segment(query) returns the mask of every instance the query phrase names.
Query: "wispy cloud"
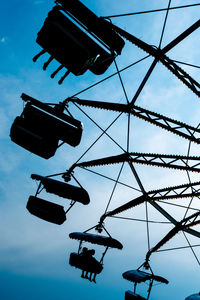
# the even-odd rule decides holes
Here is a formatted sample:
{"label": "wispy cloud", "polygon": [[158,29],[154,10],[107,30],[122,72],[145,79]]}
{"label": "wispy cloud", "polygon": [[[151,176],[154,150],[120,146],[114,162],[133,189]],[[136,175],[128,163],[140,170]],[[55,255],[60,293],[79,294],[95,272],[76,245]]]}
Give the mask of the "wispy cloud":
{"label": "wispy cloud", "polygon": [[6,39],[7,38],[3,37],[0,39],[1,43],[5,43]]}

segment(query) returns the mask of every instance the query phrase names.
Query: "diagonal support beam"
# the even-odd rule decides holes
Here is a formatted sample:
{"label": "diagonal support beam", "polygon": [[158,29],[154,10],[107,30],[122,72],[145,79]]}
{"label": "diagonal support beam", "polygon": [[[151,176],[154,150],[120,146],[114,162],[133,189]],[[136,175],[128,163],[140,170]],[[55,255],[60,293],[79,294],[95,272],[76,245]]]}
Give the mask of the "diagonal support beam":
{"label": "diagonal support beam", "polygon": [[200,27],[200,19],[198,20],[182,33],[167,45],[161,50],[165,53],[166,53],[176,46],[177,45],[192,33]]}
{"label": "diagonal support beam", "polygon": [[[178,223],[171,215],[164,210],[161,206],[156,203],[158,202],[153,201],[148,202],[156,209],[166,218],[173,224],[176,226]],[[196,237],[200,238],[200,232],[197,231],[193,229],[189,228],[184,228],[186,229],[182,229],[186,232]]]}
{"label": "diagonal support beam", "polygon": [[[177,234],[181,231],[185,231],[189,233],[192,233],[187,230],[194,226],[200,224],[200,220],[196,220],[197,218],[200,214],[200,212],[198,212],[194,214],[176,223],[174,228],[167,233],[162,240],[161,240],[151,249],[147,252],[146,258],[146,262],[148,262],[151,255],[155,252],[170,240]],[[200,233],[194,230],[192,230],[192,232],[196,232],[197,235],[198,233],[198,237],[200,237]],[[195,220],[192,220],[193,219]]]}
{"label": "diagonal support beam", "polygon": [[134,199],[123,205],[122,205],[111,211],[109,211],[101,217],[100,222],[100,224],[101,222],[102,224],[105,219],[105,218],[110,216],[114,216],[127,210],[137,206],[143,203],[148,200],[148,196],[147,198],[146,195],[143,195],[139,197]]}
{"label": "diagonal support beam", "polygon": [[173,61],[166,56],[162,56],[160,60],[166,67],[170,71],[179,79],[190,89],[198,96],[200,97],[200,84],[188,74]]}
{"label": "diagonal support beam", "polygon": [[[152,199],[147,193],[139,197],[132,200],[125,204],[120,206],[113,210],[108,212],[101,217],[100,220],[100,224],[102,224],[107,217],[116,215],[134,207],[138,206],[146,201],[150,204],[158,211],[169,221],[174,225],[175,225],[175,229],[172,230],[172,234],[171,232],[160,242],[159,243],[159,248],[166,242],[168,241],[167,237],[171,238],[178,232],[177,230],[180,226],[178,225],[182,224],[183,225],[180,230],[182,230],[196,237],[200,238],[200,232],[190,228],[191,227],[196,225],[200,223],[199,219],[196,222],[196,217],[200,215],[200,211],[182,220],[181,223],[179,222],[174,218],[164,209],[155,201],[157,199]],[[189,225],[186,223],[192,219],[193,217],[193,222],[190,222]]]}
{"label": "diagonal support beam", "polygon": [[[173,62],[173,69],[170,63],[168,57],[164,54],[173,48],[193,32],[200,27],[200,20],[197,21],[187,29],[171,42],[161,50],[160,49],[156,49],[150,45],[139,39],[133,35],[113,24],[111,25],[115,31],[119,33],[123,37],[144,51],[155,57],[155,59],[149,69],[132,100],[131,103],[133,106],[136,101],[152,72],[156,65],[158,61],[161,61],[165,66],[168,65],[168,69],[193,91],[197,96],[200,96],[200,85],[194,79],[178,66]],[[182,73],[186,74],[183,76],[179,75]]]}
{"label": "diagonal support beam", "polygon": [[[177,186],[169,187],[152,191],[145,193],[141,196],[134,199],[120,206],[113,210],[106,213],[102,218],[105,219],[106,217],[113,216],[128,210],[141,204],[147,201],[163,214],[169,221],[176,225],[177,221],[170,216],[165,210],[156,203],[154,202],[157,201],[167,199],[174,199],[190,197],[196,196],[200,196],[200,191],[195,191],[192,193],[187,193],[187,190],[196,187],[200,187],[200,182],[193,182],[195,183],[186,184]],[[178,191],[177,190],[181,189],[181,191],[176,192]]]}

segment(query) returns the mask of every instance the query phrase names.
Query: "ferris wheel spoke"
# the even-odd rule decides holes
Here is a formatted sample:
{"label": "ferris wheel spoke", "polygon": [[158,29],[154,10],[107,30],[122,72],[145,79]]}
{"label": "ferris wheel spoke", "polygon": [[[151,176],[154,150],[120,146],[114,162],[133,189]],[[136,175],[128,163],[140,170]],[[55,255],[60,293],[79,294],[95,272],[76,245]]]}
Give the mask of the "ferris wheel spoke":
{"label": "ferris wheel spoke", "polygon": [[191,156],[175,155],[160,154],[146,153],[130,152],[132,153],[124,153],[119,155],[101,158],[99,159],[83,162],[73,165],[73,168],[77,167],[90,167],[108,165],[121,163],[126,161],[127,162],[134,162],[140,164],[162,167],[180,170],[184,170],[188,171],[199,172],[200,170],[200,157]]}
{"label": "ferris wheel spoke", "polygon": [[186,232],[196,236],[200,238],[200,233],[194,230],[191,230],[190,227],[200,224],[200,220],[197,220],[197,219],[200,214],[200,212],[197,212],[192,215],[186,218],[185,218],[179,222],[176,223],[174,228],[167,233],[164,238],[157,243],[154,247],[147,252],[146,258],[146,262],[148,262],[151,255],[158,250],[165,244],[170,240],[177,234],[181,231],[186,231]]}
{"label": "ferris wheel spoke", "polygon": [[80,105],[89,107],[102,109],[109,110],[117,112],[130,113],[130,114],[150,123],[182,137],[194,142],[200,145],[200,139],[197,137],[195,137],[195,134],[200,134],[200,128],[197,128],[176,120],[170,118],[160,114],[151,111],[135,105],[130,108],[130,106],[125,104],[116,103],[99,101],[81,99],[75,98],[68,100],[73,103],[76,103]]}
{"label": "ferris wheel spoke", "polygon": [[191,245],[191,244],[184,231],[183,233],[185,238],[189,246],[188,246],[191,250],[198,264],[200,265],[200,262],[193,248],[196,246]]}
{"label": "ferris wheel spoke", "polygon": [[131,34],[119,27],[113,24],[111,25],[116,32],[117,32],[123,37],[144,51],[148,53],[154,57],[158,59],[160,59],[160,55],[164,55],[165,54],[177,45],[192,33],[200,27],[200,20],[199,20],[194,23],[177,37],[162,49],[162,52],[161,50],[154,47],[141,40],[135,36]]}
{"label": "ferris wheel spoke", "polygon": [[[197,196],[197,198],[200,194],[200,181],[196,182],[195,182],[182,185],[174,186],[169,187],[161,189],[149,191],[147,194],[154,200],[158,200],[171,199],[185,198]],[[188,190],[189,190],[195,186],[198,189],[193,189],[193,192],[188,192]]]}
{"label": "ferris wheel spoke", "polygon": [[[81,168],[87,171],[97,175],[104,178],[114,182],[116,182],[116,180],[112,178],[107,176],[104,174],[102,174],[93,170],[88,169],[84,167]],[[140,192],[141,192],[139,189],[135,188],[134,187],[127,184],[123,182],[119,181],[118,180],[118,184],[119,184],[121,185],[137,191]]]}
{"label": "ferris wheel spoke", "polygon": [[187,8],[191,7],[198,6],[200,5],[199,3],[195,3],[193,4],[178,6],[167,8],[156,9],[152,10],[142,11],[130,13],[119,14],[107,16],[103,16],[103,18],[112,18],[121,17],[137,15],[144,14],[152,13],[157,12],[165,11],[169,10],[173,10]]}
{"label": "ferris wheel spoke", "polygon": [[179,79],[190,89],[198,96],[200,96],[200,84],[195,80],[181,68],[172,60],[167,57],[168,56],[163,56],[160,60],[163,64],[164,65]]}
{"label": "ferris wheel spoke", "polygon": [[200,69],[200,66],[199,65],[195,65],[193,64],[180,61],[176,60],[173,59],[173,62],[180,64],[181,64],[195,68]]}
{"label": "ferris wheel spoke", "polygon": [[147,199],[146,195],[143,195],[139,197],[134,199],[123,205],[122,205],[111,211],[109,211],[102,215],[100,219],[100,223],[103,223],[105,219],[105,218],[110,217],[116,216],[116,215],[125,211],[132,208],[144,203],[148,198]]}
{"label": "ferris wheel spoke", "polygon": [[[148,202],[155,208],[165,217],[173,224],[176,226],[178,223],[174,218],[159,205],[158,204],[158,203],[154,201],[150,201],[152,202]],[[200,232],[197,231],[186,226],[187,227],[180,229],[196,237],[200,238]],[[197,212],[199,216],[199,214],[200,212]],[[185,220],[184,218],[183,220]],[[192,224],[191,225],[192,227]]]}
{"label": "ferris wheel spoke", "polygon": [[[115,209],[104,214],[101,218],[101,223],[107,217],[115,216],[118,214],[128,210],[146,202],[150,203],[152,205],[171,222],[176,225],[177,221],[168,214],[163,208],[158,205],[156,201],[160,200],[169,199],[177,199],[182,198],[191,197],[190,193],[185,193],[185,191],[191,187],[190,183],[189,185],[182,185],[154,191],[151,191],[120,206]],[[175,192],[176,191],[174,190],[182,188],[184,190],[183,191],[179,193]],[[159,194],[163,191],[167,193],[164,195],[156,196],[155,195]],[[166,195],[169,192],[174,192],[176,193],[173,195]],[[192,194],[192,196],[197,196],[199,196],[200,192],[195,193],[197,194]],[[193,209],[198,212],[196,214],[198,215],[200,212],[198,209]],[[199,185],[200,183],[200,182],[197,182],[193,184],[195,185]],[[184,206],[179,206],[185,208],[187,208]],[[184,218],[185,221],[188,218]],[[191,215],[189,218],[191,219]],[[171,203],[166,203],[169,204]]]}
{"label": "ferris wheel spoke", "polygon": [[160,154],[142,153],[138,153],[134,152],[136,153],[129,153],[130,157],[129,159],[133,162],[141,164],[149,165],[153,166],[169,168],[180,170],[186,170],[190,171],[199,172],[200,170],[200,158],[198,157],[191,157],[180,155],[170,155]]}

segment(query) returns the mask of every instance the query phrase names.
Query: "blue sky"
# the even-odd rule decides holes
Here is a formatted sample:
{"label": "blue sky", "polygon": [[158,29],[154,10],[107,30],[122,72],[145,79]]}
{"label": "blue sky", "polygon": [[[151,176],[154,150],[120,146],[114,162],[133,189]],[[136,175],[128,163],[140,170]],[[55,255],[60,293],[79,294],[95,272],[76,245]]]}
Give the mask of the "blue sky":
{"label": "blue sky", "polygon": [[[75,149],[66,144],[57,151],[55,156],[47,161],[30,153],[11,142],[9,138],[10,127],[15,117],[21,113],[23,106],[20,96],[22,91],[42,101],[57,103],[115,72],[114,63],[102,77],[88,72],[78,78],[71,74],[60,87],[57,83],[57,78],[51,80],[50,75],[55,64],[44,72],[42,66],[44,58],[33,64],[32,57],[40,51],[40,47],[35,42],[37,34],[48,12],[54,5],[54,1],[32,0],[14,0],[10,2],[5,1],[0,3],[0,53],[1,57],[0,88],[1,103],[0,112],[1,125],[0,130],[0,141],[1,145],[0,162],[0,299],[5,300],[41,299],[54,300],[74,299],[78,300],[123,299],[125,290],[131,289],[131,284],[125,281],[121,275],[125,271],[136,268],[143,263],[147,249],[146,227],[144,223],[109,218],[105,224],[111,235],[123,243],[124,247],[123,251],[109,250],[104,263],[104,269],[95,285],[80,279],[80,271],[70,267],[68,263],[70,252],[76,251],[78,243],[68,238],[69,233],[75,231],[83,231],[96,224],[104,211],[114,186],[112,182],[80,169],[75,171],[75,175],[90,195],[91,203],[87,208],[77,204],[67,216],[67,221],[60,227],[38,219],[27,212],[26,203],[29,196],[35,193],[36,185],[30,178],[30,174],[36,173],[44,176],[65,171],[77,160],[102,132],[93,124],[76,108],[71,103],[68,110],[85,125],[81,144]],[[199,123],[200,106],[198,97],[187,88],[159,63],[137,101],[137,105],[195,126]],[[199,291],[199,267],[190,249],[153,254],[150,265],[156,273],[167,278],[170,282],[168,286],[158,285],[153,289],[152,300],[183,299],[188,295]],[[188,147],[188,141],[133,117],[131,121],[130,151],[176,154],[186,155]],[[113,18],[114,23],[152,45],[158,45],[165,16],[164,12],[147,15],[142,15],[119,18]],[[102,16],[167,7],[168,0],[128,0],[124,1],[104,0],[82,0],[84,4],[94,11],[98,16]],[[188,178],[185,172],[136,165],[136,169],[147,191],[167,186],[188,183]],[[170,11],[162,44],[164,46],[192,24],[199,19],[199,7]],[[117,76],[79,95],[83,99],[87,99],[125,103],[125,98]],[[193,64],[199,65],[199,29],[168,53],[170,58]],[[124,72],[122,76],[129,100],[131,100],[152,61],[152,57]],[[81,161],[122,153],[120,149],[104,135]],[[117,60],[120,69],[145,56],[144,52],[126,41],[122,54]],[[123,115],[109,130],[109,134],[125,148],[126,144],[127,116]],[[109,208],[113,208],[132,199],[139,194],[135,191],[117,186]],[[83,110],[94,118],[99,125],[106,128],[116,116],[115,113],[88,108]],[[152,247],[172,228],[172,225],[150,225],[150,241]],[[117,179],[120,165],[93,169]],[[138,188],[134,178],[126,165],[121,175],[121,181]],[[165,247],[183,246],[188,245],[181,232]],[[126,216],[137,218],[145,218],[145,207],[141,206],[133,211],[129,211]],[[180,220],[183,210],[164,205],[163,207]],[[149,207],[150,220],[166,221],[159,213]],[[198,81],[200,74],[199,69],[184,66],[184,69]],[[44,193],[42,197],[67,206],[66,201]],[[199,145],[191,145],[191,154],[199,156]],[[171,6],[184,5],[182,0],[172,0]],[[194,245],[200,242],[195,238],[187,236]],[[199,174],[191,174],[191,180],[199,180]],[[187,206],[188,199],[176,202]],[[200,257],[200,248],[195,248],[196,255]],[[184,4],[191,4],[195,1],[185,0]],[[97,254],[103,251],[103,247],[97,248]],[[198,209],[198,198],[193,204]]]}

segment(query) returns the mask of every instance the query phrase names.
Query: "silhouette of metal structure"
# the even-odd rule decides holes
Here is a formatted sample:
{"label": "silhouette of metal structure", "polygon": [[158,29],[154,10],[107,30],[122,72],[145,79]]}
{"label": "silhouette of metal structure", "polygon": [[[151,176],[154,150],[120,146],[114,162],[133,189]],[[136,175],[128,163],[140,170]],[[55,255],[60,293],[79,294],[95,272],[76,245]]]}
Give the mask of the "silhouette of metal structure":
{"label": "silhouette of metal structure", "polygon": [[114,156],[107,157],[75,164],[70,168],[70,171],[77,167],[92,167],[116,164],[120,163],[127,162],[132,166],[132,163],[136,163],[141,164],[167,168],[181,170],[186,170],[196,172],[200,172],[200,166],[199,157],[182,155],[170,155],[162,154],[140,153],[134,152],[132,153],[126,153]]}
{"label": "silhouette of metal structure", "polygon": [[154,112],[148,110],[135,105],[131,106],[129,105],[116,103],[87,100],[80,99],[76,98],[71,98],[73,99],[69,99],[69,102],[76,103],[80,105],[90,107],[108,110],[119,112],[128,113],[152,124],[162,128],[168,131],[178,135],[198,144],[200,143],[200,139],[194,136],[200,134],[200,129],[189,125],[179,121],[175,120]]}
{"label": "silhouette of metal structure", "polygon": [[[43,66],[44,71],[52,61],[56,60],[61,65],[50,75],[53,79],[63,68],[67,69],[59,81],[60,85],[70,72],[76,76],[84,74],[88,70],[97,75],[104,74],[112,63],[116,65],[116,72],[72,96],[68,97],[58,104],[43,103],[23,93],[21,98],[27,103],[21,115],[16,118],[11,128],[10,135],[12,141],[33,153],[47,159],[54,155],[58,147],[65,143],[74,147],[80,144],[83,127],[81,122],[73,118],[68,109],[69,105],[73,105],[87,116],[103,132],[97,139],[68,170],[58,174],[47,176],[32,174],[31,178],[39,182],[35,196],[30,196],[27,204],[27,208],[31,214],[45,220],[59,225],[64,223],[66,219],[66,214],[77,201],[85,205],[90,203],[89,195],[74,176],[74,172],[79,168],[86,170],[115,182],[113,190],[105,211],[101,216],[97,225],[84,232],[73,232],[68,236],[79,241],[78,253],[71,253],[69,261],[70,265],[83,271],[81,277],[96,282],[96,275],[103,271],[103,260],[108,248],[122,249],[122,243],[112,238],[105,228],[104,223],[108,216],[118,218],[118,215],[137,206],[146,205],[146,217],[148,248],[144,262],[137,270],[133,270],[123,273],[124,278],[134,283],[134,291],[127,291],[124,299],[149,299],[152,287],[154,281],[169,283],[165,278],[154,275],[149,263],[151,255],[157,251],[177,234],[181,231],[200,238],[200,232],[194,227],[200,224],[200,209],[191,206],[193,199],[200,199],[200,182],[191,180],[189,172],[200,173],[200,156],[190,156],[190,143],[200,144],[200,126],[195,127],[182,122],[135,105],[148,80],[159,61],[170,71],[190,90],[200,98],[200,83],[178,65],[180,64],[198,68],[199,66],[173,60],[167,56],[168,52],[173,49],[200,27],[200,20],[196,21],[163,48],[161,47],[169,12],[176,9],[183,9],[194,6],[199,6],[200,4],[185,5],[173,7],[170,0],[167,8],[103,17],[99,17],[78,0],[57,0],[56,5],[49,13],[37,36],[37,42],[43,49],[33,58],[34,62],[45,53],[49,53],[50,56]],[[136,117],[189,141],[188,153],[185,155],[130,152],[130,120],[132,116]],[[116,60],[117,56],[121,54],[125,44],[124,39],[149,54],[131,65],[135,65],[150,56],[154,59],[150,67],[141,82],[132,99],[128,99],[126,91],[121,76],[121,72],[130,66],[119,70]],[[130,15],[153,13],[160,11],[166,11],[161,37],[158,45],[151,45],[111,22],[112,18]],[[135,164],[174,169],[187,172],[189,183],[147,191],[138,173],[135,168]],[[103,82],[113,76],[118,76],[126,99],[126,104],[112,102],[100,101],[76,98],[79,94]],[[154,247],[150,247],[148,208],[147,204],[152,206],[174,226]],[[121,150],[120,154],[98,158],[87,161],[82,160],[85,155],[104,134]],[[138,191],[141,195],[112,210],[108,210],[113,195],[118,184],[132,188]],[[124,148],[108,133],[108,129],[124,114],[128,116],[127,140]],[[104,130],[95,120],[95,116],[89,117],[84,110],[85,106],[119,113],[114,121]],[[59,197],[72,200],[66,212],[63,206],[37,197],[43,189]],[[107,166],[114,164],[122,164],[116,180],[98,172],[92,167]],[[138,190],[120,180],[120,175],[126,163],[129,167],[138,185]],[[175,219],[162,205],[168,199],[168,204],[184,208],[185,213],[181,220]],[[85,242],[106,247],[100,260],[94,258],[95,251],[82,246]],[[146,298],[136,293],[137,283],[149,281],[149,290]],[[184,198],[190,198],[187,206],[172,202]],[[199,265],[200,263],[194,251],[193,247],[185,237]],[[78,183],[78,187],[67,183],[72,178]],[[62,176],[64,182],[50,178],[57,175]],[[92,229],[96,229],[98,234],[87,233]],[[101,236],[103,229],[108,236]],[[140,271],[143,266],[147,271]]]}
{"label": "silhouette of metal structure", "polygon": [[165,244],[177,234],[181,231],[185,231],[195,236],[200,238],[200,233],[192,230],[191,232],[191,227],[193,227],[199,224],[200,224],[200,222],[199,218],[200,212],[198,212],[193,214],[188,217],[186,217],[182,220],[180,222],[176,222],[175,225],[175,227],[169,232],[168,233],[158,244],[148,251],[146,255],[146,259],[145,263],[149,263],[148,262],[152,253],[156,252],[157,250]]}

